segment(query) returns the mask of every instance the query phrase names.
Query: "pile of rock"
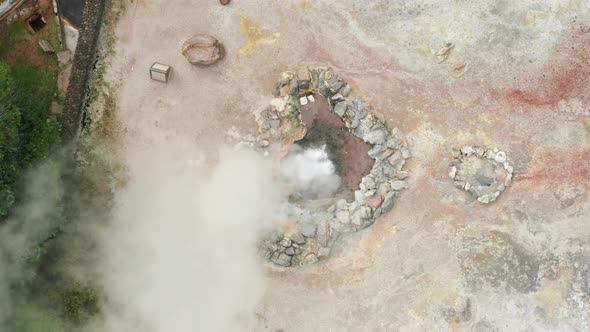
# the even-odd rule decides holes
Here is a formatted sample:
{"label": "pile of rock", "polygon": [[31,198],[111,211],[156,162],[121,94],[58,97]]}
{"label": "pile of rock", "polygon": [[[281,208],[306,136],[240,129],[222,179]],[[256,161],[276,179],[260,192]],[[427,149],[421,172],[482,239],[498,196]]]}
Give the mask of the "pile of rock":
{"label": "pile of rock", "polygon": [[261,245],[261,250],[263,257],[273,264],[284,267],[296,266],[314,263],[330,254],[332,246],[338,237],[339,233],[331,226],[331,219],[328,215],[321,212],[315,213],[316,220],[303,221],[299,220],[296,223],[296,230],[283,234],[273,233],[268,235],[263,241]]}
{"label": "pile of rock", "polygon": [[450,165],[449,175],[454,182],[455,186],[468,192],[478,200],[483,203],[489,203],[495,201],[502,192],[511,184],[513,172],[513,168],[508,161],[506,153],[495,148],[488,148],[476,146],[464,146],[462,149],[453,149],[453,159]]}
{"label": "pile of rock", "polygon": [[[392,209],[395,197],[407,186],[408,173],[402,169],[410,155],[405,139],[399,129],[388,130],[384,122],[371,113],[370,109],[360,98],[351,98],[352,87],[333,73],[330,67],[309,68],[307,78],[301,79],[293,72],[284,72],[275,86],[273,93],[275,97],[268,108],[262,111],[258,119],[260,124],[259,147],[266,149],[265,153],[272,153],[273,143],[288,144],[303,137],[306,128],[301,120],[300,106],[309,102],[309,96],[315,93],[320,93],[330,102],[331,110],[341,117],[350,132],[371,146],[368,155],[376,161],[370,172],[362,180],[354,194],[354,200],[350,201],[340,199],[326,209],[319,211],[311,211],[314,220],[298,220],[297,215],[293,218],[296,230],[290,234],[275,234],[266,238],[261,247],[264,256],[271,262],[280,266],[291,266],[312,263],[329,255],[331,247],[340,233],[357,231],[373,224],[376,218]],[[278,151],[285,151],[284,146]]]}

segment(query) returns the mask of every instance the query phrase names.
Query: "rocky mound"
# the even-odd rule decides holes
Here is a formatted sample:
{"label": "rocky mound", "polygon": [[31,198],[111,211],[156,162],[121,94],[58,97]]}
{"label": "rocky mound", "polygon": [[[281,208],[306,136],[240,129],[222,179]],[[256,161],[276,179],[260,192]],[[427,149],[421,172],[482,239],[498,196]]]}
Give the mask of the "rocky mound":
{"label": "rocky mound", "polygon": [[282,226],[282,233],[273,233],[261,242],[261,251],[264,257],[274,264],[285,267],[312,263],[329,255],[332,246],[341,233],[358,231],[372,225],[379,216],[391,210],[396,196],[407,187],[406,179],[409,173],[403,170],[406,159],[410,157],[404,137],[397,128],[388,129],[384,122],[374,115],[362,99],[353,97],[351,85],[340,78],[328,67],[309,68],[307,77],[299,78],[292,72],[284,72],[276,85],[273,93],[276,97],[268,108],[262,111],[258,120],[260,125],[259,146],[265,150],[265,154],[285,155],[288,145],[305,136],[306,128],[302,120],[301,106],[314,101],[310,96],[319,93],[330,102],[330,109],[341,118],[349,132],[371,146],[368,154],[375,162],[369,173],[365,175],[354,194],[353,200],[335,198],[300,203],[292,205],[287,212],[287,224]]}

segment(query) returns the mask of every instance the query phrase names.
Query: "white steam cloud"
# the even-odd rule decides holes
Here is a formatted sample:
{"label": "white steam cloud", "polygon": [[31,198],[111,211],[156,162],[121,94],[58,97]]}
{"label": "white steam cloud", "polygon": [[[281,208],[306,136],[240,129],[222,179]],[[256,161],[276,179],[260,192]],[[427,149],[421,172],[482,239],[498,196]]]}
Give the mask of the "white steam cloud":
{"label": "white steam cloud", "polygon": [[308,199],[323,198],[330,196],[337,191],[340,185],[340,177],[335,174],[335,166],[328,156],[325,145],[317,148],[308,148],[304,149],[297,145],[293,145],[288,155],[281,163],[281,172],[291,192]]}
{"label": "white steam cloud", "polygon": [[213,331],[220,332],[251,331],[255,329],[255,309],[263,292],[263,273],[256,250],[259,233],[269,224],[280,197],[278,189],[273,181],[271,163],[255,153],[243,151],[222,152],[218,163],[210,173],[199,171],[184,161],[176,160],[174,155],[152,150],[147,153],[139,153],[129,157],[131,179],[126,188],[118,194],[114,220],[103,232],[100,240],[103,259],[98,268],[102,273],[100,283],[104,290],[106,298],[102,317],[89,325],[88,331],[113,331],[122,332]]}

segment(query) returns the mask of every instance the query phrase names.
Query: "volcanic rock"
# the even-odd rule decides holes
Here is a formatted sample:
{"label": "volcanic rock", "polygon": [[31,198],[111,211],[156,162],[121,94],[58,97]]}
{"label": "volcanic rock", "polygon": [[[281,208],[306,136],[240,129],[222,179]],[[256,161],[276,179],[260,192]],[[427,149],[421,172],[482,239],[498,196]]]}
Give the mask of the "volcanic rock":
{"label": "volcanic rock", "polygon": [[291,264],[292,257],[286,254],[287,253],[281,253],[277,252],[271,257],[271,261],[276,264],[280,266],[288,267],[292,265]]}
{"label": "volcanic rock", "polygon": [[182,53],[192,65],[206,66],[213,65],[225,57],[225,48],[219,41],[210,35],[202,34],[197,34],[183,43],[182,48]]}

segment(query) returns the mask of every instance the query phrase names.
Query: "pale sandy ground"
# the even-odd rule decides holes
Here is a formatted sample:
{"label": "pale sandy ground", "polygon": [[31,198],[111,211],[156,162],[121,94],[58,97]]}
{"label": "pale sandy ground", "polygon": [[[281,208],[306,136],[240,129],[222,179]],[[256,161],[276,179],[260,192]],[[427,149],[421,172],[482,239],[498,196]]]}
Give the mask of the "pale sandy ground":
{"label": "pale sandy ground", "polygon": [[[234,0],[230,6],[222,6],[213,0],[134,0],[118,25],[118,49],[107,77],[119,88],[120,121],[125,130],[124,148],[147,148],[159,142],[185,142],[183,159],[198,158],[193,146],[214,146],[231,125],[247,133],[256,133],[253,113],[268,104],[274,82],[282,71],[317,63],[330,65],[356,88],[355,93],[368,101],[390,126],[399,126],[407,135],[413,155],[410,185],[392,212],[380,218],[373,227],[345,238],[329,261],[290,273],[268,272],[267,290],[258,309],[260,331],[500,331],[589,330],[589,281],[583,281],[590,266],[588,185],[590,181],[590,34],[583,24],[590,24],[590,0],[493,1],[390,1]],[[486,206],[473,201],[446,180],[446,167],[451,148],[466,144],[496,146],[505,150],[515,165],[515,183],[497,202]],[[179,52],[182,40],[198,32],[213,34],[225,44],[228,57],[216,67],[198,68],[189,64]],[[148,68],[155,60],[174,66],[173,80],[167,85],[149,81]],[[447,40],[456,45],[448,60],[439,64],[433,54]],[[241,27],[245,24],[258,31],[248,36]]]}

